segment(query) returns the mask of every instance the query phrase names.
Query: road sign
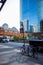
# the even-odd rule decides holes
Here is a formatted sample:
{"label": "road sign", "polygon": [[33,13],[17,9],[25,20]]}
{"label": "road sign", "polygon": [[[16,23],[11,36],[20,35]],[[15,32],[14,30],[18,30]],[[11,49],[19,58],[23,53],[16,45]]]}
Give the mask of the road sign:
{"label": "road sign", "polygon": [[1,11],[3,7],[7,0],[0,0],[0,11]]}

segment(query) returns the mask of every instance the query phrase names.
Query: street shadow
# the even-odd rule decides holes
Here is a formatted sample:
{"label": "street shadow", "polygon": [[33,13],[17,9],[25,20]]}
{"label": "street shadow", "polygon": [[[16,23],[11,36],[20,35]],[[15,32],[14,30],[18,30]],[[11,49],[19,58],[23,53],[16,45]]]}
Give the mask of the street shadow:
{"label": "street shadow", "polygon": [[40,61],[39,57],[38,59],[27,56],[22,55],[22,54],[17,52],[14,56],[13,54],[9,59],[9,61],[10,62],[6,63],[0,65],[8,65],[12,63],[17,62],[20,64],[22,64],[27,63],[25,64],[29,65],[29,62],[31,65],[31,62],[36,64],[43,65],[43,61]]}

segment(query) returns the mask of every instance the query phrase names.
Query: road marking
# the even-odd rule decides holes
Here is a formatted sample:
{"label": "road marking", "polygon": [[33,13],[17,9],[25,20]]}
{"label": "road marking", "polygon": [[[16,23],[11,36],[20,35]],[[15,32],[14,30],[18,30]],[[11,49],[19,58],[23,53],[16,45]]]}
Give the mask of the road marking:
{"label": "road marking", "polygon": [[0,45],[0,49],[5,48],[13,48],[13,47],[2,45]]}
{"label": "road marking", "polygon": [[18,52],[20,52],[20,50],[15,49],[13,50],[8,51],[0,52],[0,55],[10,53],[15,52],[13,53]]}

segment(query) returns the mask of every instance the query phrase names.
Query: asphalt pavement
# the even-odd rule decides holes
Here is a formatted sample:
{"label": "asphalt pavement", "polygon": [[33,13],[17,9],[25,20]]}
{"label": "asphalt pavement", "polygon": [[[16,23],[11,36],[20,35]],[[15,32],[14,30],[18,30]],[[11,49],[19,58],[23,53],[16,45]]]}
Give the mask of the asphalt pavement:
{"label": "asphalt pavement", "polygon": [[9,43],[0,43],[0,65],[43,65],[43,53],[38,53],[38,59],[27,56],[21,54],[20,51],[21,53],[20,48],[23,44],[24,43],[11,42],[7,42]]}

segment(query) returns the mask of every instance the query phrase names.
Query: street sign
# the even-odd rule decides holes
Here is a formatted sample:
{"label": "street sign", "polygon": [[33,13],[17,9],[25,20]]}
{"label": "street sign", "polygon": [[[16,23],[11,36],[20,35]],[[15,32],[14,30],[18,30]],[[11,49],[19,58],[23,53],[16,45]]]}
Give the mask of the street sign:
{"label": "street sign", "polygon": [[0,11],[1,11],[3,7],[7,0],[0,0]]}

